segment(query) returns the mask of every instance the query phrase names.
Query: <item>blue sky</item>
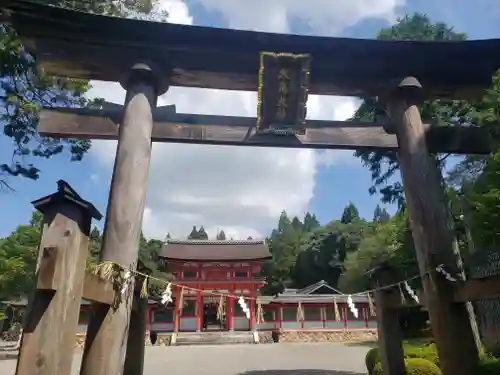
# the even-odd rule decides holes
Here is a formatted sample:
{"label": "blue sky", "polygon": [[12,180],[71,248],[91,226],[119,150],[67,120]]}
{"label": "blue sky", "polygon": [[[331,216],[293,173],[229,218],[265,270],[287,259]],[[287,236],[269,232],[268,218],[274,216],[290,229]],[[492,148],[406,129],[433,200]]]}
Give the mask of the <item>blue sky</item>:
{"label": "blue sky", "polygon": [[[212,231],[223,228],[235,237],[266,235],[282,208],[296,215],[310,209],[323,223],[339,217],[344,206],[351,201],[357,205],[362,216],[371,218],[379,196],[369,196],[370,174],[350,152],[334,152],[319,156],[314,153],[278,150],[216,148],[166,144],[155,145],[144,230],[147,236],[161,238],[168,232],[173,232],[180,238],[193,225],[203,225]],[[495,38],[500,37],[500,0],[410,0],[403,4],[401,0],[381,0],[379,9],[374,10],[362,8],[370,1],[360,0],[327,1],[319,0],[309,1],[325,7],[323,11],[313,12],[294,0],[273,2],[273,8],[259,7],[260,1],[255,0],[255,7],[243,11],[236,6],[243,0],[163,0],[167,7],[180,22],[219,27],[250,28],[306,34],[327,34],[331,32],[339,36],[362,38],[373,38],[379,29],[389,25],[395,16],[417,11],[427,13],[433,20],[445,22],[468,35],[470,39]],[[31,201],[55,190],[57,179],[65,179],[85,198],[91,201],[104,213],[109,189],[114,143],[97,142],[91,153],[81,163],[69,163],[67,155],[60,155],[48,160],[33,160],[41,170],[41,177],[36,182],[13,177],[9,182],[16,192],[0,192],[0,203],[3,213],[0,217],[0,236],[6,236],[18,225],[28,221],[32,211]],[[254,98],[249,94],[228,96],[224,93],[203,94],[181,89],[167,95],[163,103],[177,103],[179,111],[221,114],[254,115]],[[342,115],[353,108],[351,102],[319,101],[311,106],[316,118],[329,118],[341,116],[339,106],[343,105]],[[124,94],[115,86],[97,84],[94,94],[119,102]],[[0,162],[7,162],[12,157],[12,147],[4,136],[0,141]],[[285,10],[287,17],[281,17]]]}

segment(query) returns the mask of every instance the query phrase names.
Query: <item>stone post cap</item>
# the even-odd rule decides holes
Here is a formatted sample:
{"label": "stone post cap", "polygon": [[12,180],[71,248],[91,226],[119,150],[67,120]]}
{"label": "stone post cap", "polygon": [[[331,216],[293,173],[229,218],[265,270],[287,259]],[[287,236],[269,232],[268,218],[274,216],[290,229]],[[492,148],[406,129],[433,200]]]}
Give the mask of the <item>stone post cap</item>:
{"label": "stone post cap", "polygon": [[424,91],[422,86],[418,79],[418,78],[412,76],[408,76],[397,82],[392,92],[392,95],[400,96],[406,99],[411,99],[419,102],[424,100]]}
{"label": "stone post cap", "polygon": [[128,74],[121,79],[120,84],[127,91],[134,82],[143,82],[149,84],[155,88],[157,96],[160,96],[166,92],[170,85],[170,79],[171,73],[170,69],[166,69],[160,64],[150,61],[140,61],[131,66]]}
{"label": "stone post cap", "polygon": [[93,204],[81,198],[80,196],[68,183],[63,180],[59,180],[57,183],[58,187],[57,191],[54,193],[43,197],[31,202],[35,208],[42,213],[46,213],[51,208],[56,205],[66,202],[70,202],[78,206],[89,214],[93,218],[97,220],[101,220],[103,216]]}

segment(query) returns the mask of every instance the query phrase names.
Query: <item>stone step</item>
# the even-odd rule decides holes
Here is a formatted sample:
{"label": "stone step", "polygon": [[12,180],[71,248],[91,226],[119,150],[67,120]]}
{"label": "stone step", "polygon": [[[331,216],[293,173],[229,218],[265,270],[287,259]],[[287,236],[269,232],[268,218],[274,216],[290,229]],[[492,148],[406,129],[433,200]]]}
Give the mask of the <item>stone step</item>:
{"label": "stone step", "polygon": [[178,332],[175,339],[175,345],[179,346],[184,345],[213,345],[236,344],[246,344],[255,343],[256,341],[253,333],[248,331],[237,331],[233,332]]}

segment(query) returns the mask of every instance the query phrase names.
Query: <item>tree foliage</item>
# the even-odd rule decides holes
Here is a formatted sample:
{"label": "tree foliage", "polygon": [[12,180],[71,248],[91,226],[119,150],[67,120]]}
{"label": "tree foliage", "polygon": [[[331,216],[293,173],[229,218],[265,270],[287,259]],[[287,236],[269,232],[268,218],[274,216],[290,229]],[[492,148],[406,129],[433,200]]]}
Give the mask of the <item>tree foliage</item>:
{"label": "tree foliage", "polygon": [[217,233],[216,239],[221,241],[226,240],[226,236],[224,231],[222,229],[221,231]]}
{"label": "tree foliage", "polygon": [[[372,178],[372,186],[369,190],[371,194],[380,193],[382,197],[382,201],[386,203],[396,203],[401,207],[404,201],[402,184],[398,181],[394,181],[394,175],[399,169],[399,164],[395,152],[391,151],[357,151],[355,154],[370,171]],[[410,16],[406,16],[391,27],[382,29],[376,38],[380,40],[405,40],[428,41],[455,41],[467,39],[465,34],[456,32],[453,28],[443,23],[434,23],[425,15],[416,13]],[[424,122],[431,123],[436,126],[457,126],[469,123],[470,104],[464,101],[448,100],[432,100],[424,103],[421,107],[421,115]],[[372,121],[380,110],[375,99],[369,99],[364,101],[354,116],[354,119],[362,121]]]}
{"label": "tree foliage", "polygon": [[[80,161],[91,146],[90,140],[68,140],[40,137],[36,130],[41,108],[57,106],[80,107],[100,104],[100,100],[87,100],[84,95],[89,88],[88,82],[84,80],[48,76],[37,70],[35,58],[27,52],[13,28],[8,24],[0,23],[0,123],[3,127],[3,134],[12,141],[13,151],[12,160],[0,164],[0,185],[7,186],[6,177],[11,176],[21,176],[33,179],[38,178],[40,171],[35,165],[25,161],[37,157],[48,158],[67,150],[72,161]],[[167,14],[162,11],[155,11],[156,0],[51,0],[43,2],[56,6],[99,14],[128,17],[147,17],[164,20]]]}

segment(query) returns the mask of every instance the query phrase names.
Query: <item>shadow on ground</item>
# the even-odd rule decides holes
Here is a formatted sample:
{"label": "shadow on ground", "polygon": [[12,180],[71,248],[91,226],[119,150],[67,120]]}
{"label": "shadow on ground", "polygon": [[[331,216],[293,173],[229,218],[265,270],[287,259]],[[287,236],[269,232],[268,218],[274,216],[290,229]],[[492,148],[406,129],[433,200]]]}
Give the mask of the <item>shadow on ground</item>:
{"label": "shadow on ground", "polygon": [[241,375],[363,375],[363,373],[354,372],[346,371],[328,370],[308,369],[299,369],[295,370],[271,370],[249,371],[238,374]]}
{"label": "shadow on ground", "polygon": [[377,342],[373,341],[361,341],[357,342],[345,342],[344,345],[352,347],[355,347],[360,346],[372,348],[377,347]]}

